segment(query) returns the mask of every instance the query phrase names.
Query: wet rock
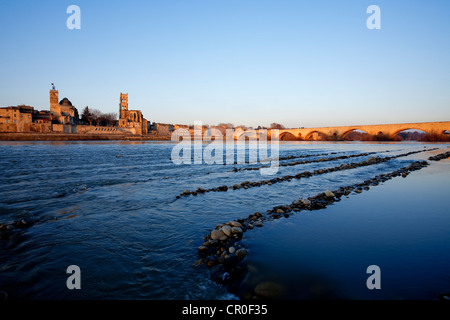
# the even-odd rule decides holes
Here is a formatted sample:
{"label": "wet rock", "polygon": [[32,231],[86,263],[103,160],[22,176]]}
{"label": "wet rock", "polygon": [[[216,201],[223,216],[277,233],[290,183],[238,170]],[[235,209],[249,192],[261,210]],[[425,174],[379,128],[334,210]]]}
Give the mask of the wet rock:
{"label": "wet rock", "polygon": [[211,239],[215,240],[216,239],[220,239],[224,237],[225,236],[226,238],[226,236],[222,230],[213,230],[211,233]]}
{"label": "wet rock", "polygon": [[219,245],[220,243],[219,244],[219,239],[211,239],[210,242],[210,246],[214,247]]}
{"label": "wet rock", "polygon": [[334,193],[335,197],[339,199],[340,198],[343,196],[343,192],[339,191],[335,191]]}
{"label": "wet rock", "polygon": [[326,208],[327,204],[321,201],[316,201],[312,203],[312,208],[315,210]]}
{"label": "wet rock", "polygon": [[334,198],[335,196],[335,194],[329,190],[326,190],[324,193],[324,195],[328,198]]}
{"label": "wet rock", "polygon": [[231,254],[235,253],[236,251],[237,250],[233,247],[229,247],[231,248],[228,248],[228,252]]}
{"label": "wet rock", "polygon": [[233,227],[242,227],[242,224],[240,222],[236,221],[231,221],[227,224]]}
{"label": "wet rock", "polygon": [[229,237],[232,236],[232,227],[228,226],[230,225],[226,225],[221,228],[221,229],[224,234]]}
{"label": "wet rock", "polygon": [[210,260],[212,261],[208,261],[207,264],[208,267],[214,267],[212,266],[216,265],[216,261],[214,260]]}
{"label": "wet rock", "polygon": [[205,246],[201,246],[199,248],[198,246],[198,251],[201,255],[202,254],[208,253],[209,249],[209,247]]}
{"label": "wet rock", "polygon": [[248,254],[248,250],[243,248],[238,250],[235,253],[235,254],[240,260],[244,259],[247,255]]}
{"label": "wet rock", "polygon": [[284,289],[280,284],[273,282],[267,281],[269,282],[263,282],[257,285],[254,290],[256,294],[264,298],[271,299],[273,299],[280,298],[283,294],[285,290]]}
{"label": "wet rock", "polygon": [[263,226],[263,222],[260,220],[256,221],[253,223],[253,226],[258,227],[262,227]]}
{"label": "wet rock", "polygon": [[33,225],[34,223],[33,219],[27,217],[27,218],[22,219],[20,222],[21,226],[23,227],[27,227]]}
{"label": "wet rock", "polygon": [[231,231],[233,234],[242,235],[243,233],[243,231],[241,227],[231,227]]}
{"label": "wet rock", "polygon": [[307,199],[303,199],[302,201],[305,206],[307,206],[311,205],[311,201]]}
{"label": "wet rock", "polygon": [[285,213],[286,212],[282,209],[278,209],[277,208],[276,213],[281,214]]}

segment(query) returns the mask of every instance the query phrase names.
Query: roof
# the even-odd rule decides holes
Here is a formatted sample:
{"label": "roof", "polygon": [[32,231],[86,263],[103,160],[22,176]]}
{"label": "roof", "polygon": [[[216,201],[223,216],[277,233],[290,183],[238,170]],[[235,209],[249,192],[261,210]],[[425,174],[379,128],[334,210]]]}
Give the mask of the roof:
{"label": "roof", "polygon": [[58,103],[62,106],[73,106],[70,100],[69,101],[66,97],[64,98]]}

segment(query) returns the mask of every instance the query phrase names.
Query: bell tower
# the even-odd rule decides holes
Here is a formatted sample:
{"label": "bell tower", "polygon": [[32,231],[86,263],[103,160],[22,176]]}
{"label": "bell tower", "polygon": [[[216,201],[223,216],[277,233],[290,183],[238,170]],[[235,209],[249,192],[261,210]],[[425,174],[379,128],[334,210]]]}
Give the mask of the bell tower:
{"label": "bell tower", "polygon": [[128,104],[128,94],[124,94],[120,93],[119,118],[127,118]]}
{"label": "bell tower", "polygon": [[50,111],[60,113],[59,106],[59,94],[58,90],[55,89],[55,86],[52,82],[52,88],[50,91]]}

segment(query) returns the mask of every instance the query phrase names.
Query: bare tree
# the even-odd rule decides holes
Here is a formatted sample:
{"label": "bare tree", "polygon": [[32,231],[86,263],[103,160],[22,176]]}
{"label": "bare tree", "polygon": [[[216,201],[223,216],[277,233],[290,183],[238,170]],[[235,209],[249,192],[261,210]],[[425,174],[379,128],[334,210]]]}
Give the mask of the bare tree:
{"label": "bare tree", "polygon": [[118,114],[113,112],[109,113],[103,113],[98,109],[90,109],[86,106],[83,111],[81,118],[81,122],[91,125],[110,126],[114,126],[117,120]]}
{"label": "bare tree", "polygon": [[219,127],[224,127],[229,129],[234,128],[234,125],[231,123],[220,123],[216,126]]}
{"label": "bare tree", "polygon": [[270,128],[273,129],[285,129],[285,126],[281,124],[277,123],[271,123]]}
{"label": "bare tree", "polygon": [[116,113],[110,112],[112,113],[101,113],[97,120],[99,125],[104,126],[114,126],[117,120],[118,114]]}

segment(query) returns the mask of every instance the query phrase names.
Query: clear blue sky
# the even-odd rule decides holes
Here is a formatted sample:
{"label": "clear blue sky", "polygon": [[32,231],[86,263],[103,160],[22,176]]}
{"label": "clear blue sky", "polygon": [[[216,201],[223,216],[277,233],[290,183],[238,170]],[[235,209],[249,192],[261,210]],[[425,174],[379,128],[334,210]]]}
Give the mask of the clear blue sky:
{"label": "clear blue sky", "polygon": [[[0,106],[27,104],[39,109],[49,109],[48,93],[51,82],[55,83],[61,98],[66,97],[81,111],[86,105],[107,112],[118,112],[119,92],[129,93],[130,109],[141,109],[149,121],[189,124],[198,121],[211,125],[224,122],[254,126],[277,122],[289,127],[300,127],[450,120],[450,0],[412,1],[380,1],[222,0],[77,1],[29,1],[17,0],[0,2]],[[366,29],[367,7],[373,3],[381,8],[381,30]],[[81,10],[81,30],[69,30],[66,26],[67,6],[77,4]]]}

